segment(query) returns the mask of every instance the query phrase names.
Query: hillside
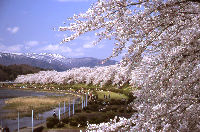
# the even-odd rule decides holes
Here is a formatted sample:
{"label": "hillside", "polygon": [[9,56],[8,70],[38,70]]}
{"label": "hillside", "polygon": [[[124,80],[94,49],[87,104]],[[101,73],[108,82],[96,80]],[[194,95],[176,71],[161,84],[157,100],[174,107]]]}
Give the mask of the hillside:
{"label": "hillside", "polygon": [[117,63],[118,62],[114,60],[110,60],[103,64],[102,65],[102,60],[100,59],[90,57],[74,58],[68,58],[64,56],[57,54],[39,53],[41,54],[33,53],[4,53],[0,52],[0,64],[5,65],[22,64],[26,64],[31,66],[38,67],[46,69],[53,69],[57,71],[65,71],[73,68],[86,67],[104,66],[113,65]]}
{"label": "hillside", "polygon": [[21,75],[33,73],[36,73],[42,70],[46,70],[41,68],[35,67],[33,67],[25,64],[19,65],[13,64],[15,65],[3,66],[5,65],[0,65],[0,81],[4,81],[9,80],[9,81],[13,80],[18,76],[16,75]]}

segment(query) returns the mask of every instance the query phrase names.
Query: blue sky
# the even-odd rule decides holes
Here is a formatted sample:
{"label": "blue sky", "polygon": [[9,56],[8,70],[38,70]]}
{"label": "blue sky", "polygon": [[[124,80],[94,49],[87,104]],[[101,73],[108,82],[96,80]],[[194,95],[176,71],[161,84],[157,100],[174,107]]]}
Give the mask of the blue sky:
{"label": "blue sky", "polygon": [[[53,29],[63,25],[64,22],[68,23],[67,18],[72,16],[75,14],[86,12],[89,6],[97,0],[0,0],[0,51],[3,52],[26,53],[57,53],[63,55],[67,57],[72,57],[76,58],[81,57],[93,57],[97,58],[104,59],[109,56],[112,52],[113,45],[111,41],[102,41],[99,45],[93,46],[92,41],[96,39],[94,33],[88,33],[79,37],[77,40],[72,41],[68,43],[60,44],[61,41],[64,37],[65,32],[54,31]],[[120,58],[119,56],[118,58],[113,58],[118,61]]]}

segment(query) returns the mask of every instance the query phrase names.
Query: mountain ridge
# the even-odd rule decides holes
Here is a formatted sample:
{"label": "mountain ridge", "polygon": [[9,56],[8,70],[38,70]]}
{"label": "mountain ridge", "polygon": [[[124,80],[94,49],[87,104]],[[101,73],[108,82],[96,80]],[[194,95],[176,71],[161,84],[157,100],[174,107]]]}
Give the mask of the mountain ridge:
{"label": "mountain ridge", "polygon": [[6,53],[0,52],[0,64],[5,65],[22,64],[26,64],[34,67],[38,67],[46,69],[52,69],[58,71],[63,71],[68,70],[73,68],[86,67],[104,66],[116,64],[117,62],[118,61],[112,60],[108,60],[106,63],[102,64],[100,63],[104,60],[91,57],[73,58],[68,58],[59,54],[40,53],[39,54],[35,53]]}

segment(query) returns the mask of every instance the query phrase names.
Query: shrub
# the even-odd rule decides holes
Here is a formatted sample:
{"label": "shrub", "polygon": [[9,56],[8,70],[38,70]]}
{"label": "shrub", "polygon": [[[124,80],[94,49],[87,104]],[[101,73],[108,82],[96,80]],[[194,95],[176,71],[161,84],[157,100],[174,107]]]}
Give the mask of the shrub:
{"label": "shrub", "polygon": [[80,113],[81,111],[81,109],[77,109],[76,108],[75,113]]}
{"label": "shrub", "polygon": [[72,126],[78,126],[78,123],[75,117],[73,117],[69,119],[69,124]]}
{"label": "shrub", "polygon": [[59,123],[59,119],[55,117],[48,117],[46,120],[46,124],[47,128],[52,128]]}
{"label": "shrub", "polygon": [[79,123],[81,126],[86,126],[87,124],[87,116],[83,115],[78,115],[80,116],[74,116],[71,118],[70,118],[69,122],[71,126],[78,126]]}
{"label": "shrub", "polygon": [[107,115],[106,117],[105,113],[99,113],[99,116],[94,116],[89,119],[89,123],[92,124],[99,124],[103,122],[107,122],[108,120]]}
{"label": "shrub", "polygon": [[131,113],[132,112],[132,108],[130,107],[127,108],[127,113]]}
{"label": "shrub", "polygon": [[119,110],[120,113],[124,113],[124,108],[122,106]]}
{"label": "shrub", "polygon": [[107,106],[106,107],[107,112],[108,111],[112,110],[111,106],[109,105]]}
{"label": "shrub", "polygon": [[125,99],[123,99],[119,101],[119,104],[122,105],[127,104],[127,100]]}
{"label": "shrub", "polygon": [[108,111],[107,113],[106,111],[106,116],[108,120],[114,118],[116,114],[116,113],[112,111]]}
{"label": "shrub", "polygon": [[84,107],[83,110],[84,111],[88,110],[88,107]]}
{"label": "shrub", "polygon": [[89,105],[88,108],[89,110],[94,111],[98,111],[99,107],[98,106],[100,105],[96,104],[91,104],[93,105]]}
{"label": "shrub", "polygon": [[95,116],[94,116],[90,118],[89,123],[92,124],[98,124],[97,121],[98,118]]}
{"label": "shrub", "polygon": [[91,113],[91,111],[87,109],[86,112],[87,113]]}
{"label": "shrub", "polygon": [[118,106],[113,106],[112,105],[111,110],[117,112],[118,108]]}
{"label": "shrub", "polygon": [[111,105],[122,105],[126,104],[126,100],[125,99],[119,100],[111,99],[110,102]]}
{"label": "shrub", "polygon": [[68,124],[69,123],[69,119],[70,118],[66,117],[61,120],[63,123]]}
{"label": "shrub", "polygon": [[111,105],[118,105],[119,103],[120,102],[114,99],[111,99],[110,102]]}
{"label": "shrub", "polygon": [[133,102],[134,99],[136,99],[136,96],[132,95],[134,94],[129,93],[128,95],[129,99],[128,97],[128,102],[126,103],[130,103]]}
{"label": "shrub", "polygon": [[102,103],[105,101],[101,99],[98,99],[97,103],[96,101],[95,104],[102,105]]}
{"label": "shrub", "polygon": [[56,124],[56,128],[60,128],[64,127],[65,124],[62,122],[58,122],[60,123]]}
{"label": "shrub", "polygon": [[101,117],[96,119],[96,124],[99,124],[103,122],[107,122],[108,120],[104,117],[106,116],[101,116]]}
{"label": "shrub", "polygon": [[87,124],[87,116],[83,115],[79,115],[81,116],[77,116],[77,118],[76,118],[78,123],[82,126],[86,126]]}

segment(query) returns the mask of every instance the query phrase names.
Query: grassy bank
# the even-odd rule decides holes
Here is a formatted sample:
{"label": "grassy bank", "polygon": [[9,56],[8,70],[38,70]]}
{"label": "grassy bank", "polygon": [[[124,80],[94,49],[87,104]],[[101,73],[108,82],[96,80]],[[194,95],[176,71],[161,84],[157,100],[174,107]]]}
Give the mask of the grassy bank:
{"label": "grassy bank", "polygon": [[124,95],[125,94],[116,93],[108,91],[97,91],[98,97],[100,99],[104,99],[106,95],[107,100],[108,98],[111,99],[119,100],[124,99],[128,99],[128,96]]}
{"label": "grassy bank", "polygon": [[109,84],[103,85],[101,88],[99,85],[95,85],[89,84],[90,85],[84,84],[17,84],[9,86],[7,87],[14,88],[30,89],[34,90],[39,91],[37,90],[52,91],[61,91],[63,90],[71,92],[77,92],[81,90],[88,91],[101,91],[99,90],[107,91],[111,91],[111,92],[124,94],[128,96],[129,95],[131,91],[137,90],[139,88],[134,88],[127,83],[120,87]]}

